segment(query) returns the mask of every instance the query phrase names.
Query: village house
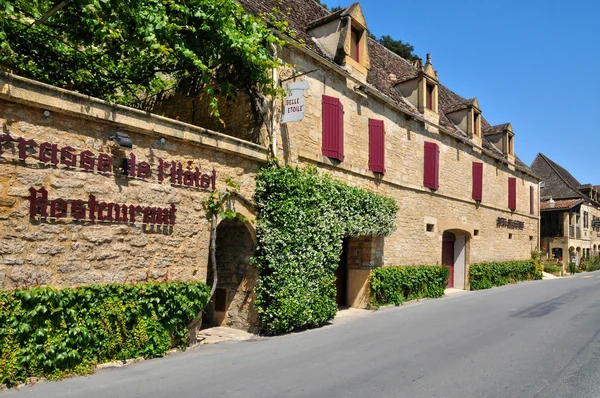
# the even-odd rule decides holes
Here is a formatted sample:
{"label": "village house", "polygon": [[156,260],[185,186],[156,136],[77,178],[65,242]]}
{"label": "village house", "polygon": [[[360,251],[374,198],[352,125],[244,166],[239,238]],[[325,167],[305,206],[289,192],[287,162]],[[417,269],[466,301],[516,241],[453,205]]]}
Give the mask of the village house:
{"label": "village house", "polygon": [[[256,174],[273,152],[281,163],[300,166],[313,165],[343,182],[394,198],[399,207],[395,231],[390,237],[346,237],[337,275],[338,305],[363,308],[368,305],[368,277],[375,267],[444,264],[451,270],[448,286],[467,290],[470,263],[527,259],[539,243],[539,178],[515,155],[515,134],[510,123],[492,125],[484,118],[485,104],[459,96],[441,83],[440,77],[429,54],[424,64],[406,61],[368,37],[367,22],[358,3],[332,14],[312,0],[240,0],[249,13],[268,14],[275,8],[281,9],[295,37],[284,36],[290,45],[273,49],[286,65],[272,74],[289,92],[288,100],[275,100],[269,122],[274,132],[270,137],[263,126],[254,126],[244,99],[234,99],[221,114],[226,126],[208,125],[197,99],[171,97],[145,106],[144,110],[123,107],[5,73],[0,73],[0,123],[3,128],[0,157],[0,288],[7,289],[42,284],[65,286],[94,283],[158,280],[210,280],[209,259],[210,222],[201,203],[215,190],[225,190],[228,177],[236,179],[245,198],[253,198]],[[250,221],[226,220],[219,223],[217,240],[218,290],[208,312],[210,322],[252,331],[258,326],[253,301],[257,272],[250,260],[255,248],[255,213],[250,202],[239,201],[231,204]]]}
{"label": "village house", "polygon": [[600,248],[600,196],[599,187],[588,184],[582,184],[565,169],[540,152],[532,163],[531,168],[542,180],[540,192],[541,198],[540,208],[541,214],[540,248],[546,252],[549,258],[557,260],[563,267],[563,271],[567,270],[569,261],[579,264],[583,258],[589,258],[597,255]]}

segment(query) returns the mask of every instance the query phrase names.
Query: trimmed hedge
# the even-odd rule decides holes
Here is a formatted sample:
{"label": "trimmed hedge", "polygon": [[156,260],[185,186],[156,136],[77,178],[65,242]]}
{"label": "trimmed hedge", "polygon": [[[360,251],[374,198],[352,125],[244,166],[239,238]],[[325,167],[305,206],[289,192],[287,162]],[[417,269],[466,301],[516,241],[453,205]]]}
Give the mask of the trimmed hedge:
{"label": "trimmed hedge", "polygon": [[39,287],[10,291],[0,291],[0,382],[8,386],[26,381],[28,377],[45,377],[56,379],[71,374],[81,374],[93,372],[93,364],[142,356],[147,358],[162,356],[174,345],[185,348],[189,323],[198,316],[209,300],[209,288],[202,282],[170,282],[162,283],[151,282],[142,284],[120,285],[92,285],[58,290],[51,287]]}
{"label": "trimmed hedge", "polygon": [[496,286],[501,286],[520,281],[535,280],[542,279],[542,273],[536,269],[533,258],[522,261],[494,262],[486,263],[479,263],[471,264],[469,273],[469,277],[471,290],[487,289]]}
{"label": "trimmed hedge", "polygon": [[375,269],[371,272],[370,281],[371,304],[378,306],[392,304],[399,305],[406,301],[423,298],[438,298],[443,296],[448,281],[449,271],[447,267],[441,266],[390,266]]}
{"label": "trimmed hedge", "polygon": [[321,326],[331,320],[337,312],[335,279],[335,271],[338,266],[344,236],[373,236],[388,235],[394,230],[397,206],[393,199],[335,181],[329,174],[320,174],[313,166],[303,169],[288,167],[279,168],[272,165],[258,172],[255,198],[257,205],[257,249],[254,259],[259,271],[255,305],[259,315],[263,334],[274,335]]}

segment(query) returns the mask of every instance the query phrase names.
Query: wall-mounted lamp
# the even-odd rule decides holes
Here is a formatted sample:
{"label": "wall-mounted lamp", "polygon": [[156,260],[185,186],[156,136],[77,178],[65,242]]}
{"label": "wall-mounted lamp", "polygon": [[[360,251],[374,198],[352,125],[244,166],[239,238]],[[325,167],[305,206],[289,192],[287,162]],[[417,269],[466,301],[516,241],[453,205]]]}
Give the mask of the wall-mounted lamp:
{"label": "wall-mounted lamp", "polygon": [[131,138],[125,133],[117,131],[112,135],[109,137],[113,140],[121,147],[123,148],[127,148],[132,149],[133,145]]}
{"label": "wall-mounted lamp", "polygon": [[164,144],[166,141],[164,137],[161,137],[159,141],[160,141],[161,144]]}
{"label": "wall-mounted lamp", "polygon": [[51,113],[49,110],[44,110],[42,114],[43,114],[44,117],[49,117]]}
{"label": "wall-mounted lamp", "polygon": [[555,208],[555,202],[552,198],[552,196],[549,201],[549,207],[551,208]]}

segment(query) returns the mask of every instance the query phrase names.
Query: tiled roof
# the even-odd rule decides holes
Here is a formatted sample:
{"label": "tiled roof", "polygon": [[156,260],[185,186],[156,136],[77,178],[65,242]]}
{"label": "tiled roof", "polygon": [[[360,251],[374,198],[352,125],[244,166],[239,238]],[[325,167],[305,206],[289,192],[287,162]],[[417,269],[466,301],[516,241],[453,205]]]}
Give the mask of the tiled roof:
{"label": "tiled roof", "polygon": [[[248,11],[256,15],[263,14],[272,14],[274,8],[281,9],[280,19],[285,18],[296,35],[295,40],[303,42],[306,47],[318,55],[332,62],[334,54],[327,54],[313,39],[308,32],[310,27],[314,27],[342,14],[346,10],[340,10],[332,14],[313,0],[238,0]],[[391,99],[396,105],[408,114],[418,115],[417,110],[404,99],[394,88],[394,84],[417,77],[421,71],[411,63],[381,45],[375,40],[368,38],[368,46],[371,65],[367,78],[367,82],[372,88]],[[440,125],[456,136],[466,138],[466,133],[459,129],[447,118],[446,114],[459,106],[472,105],[475,99],[467,100],[440,84],[438,94],[440,114]],[[484,138],[482,142],[483,148],[494,157],[503,157],[502,152]],[[481,121],[482,131],[490,130],[491,126],[482,116]],[[532,172],[524,163],[519,160],[516,165],[530,173]]]}
{"label": "tiled roof", "polygon": [[452,104],[448,104],[445,110],[444,109],[444,113],[450,113],[461,110],[467,109],[470,107],[474,106],[475,102],[475,98],[472,98],[472,99],[460,101]]}
{"label": "tiled roof", "polygon": [[542,201],[540,204],[540,210],[553,210],[566,209],[570,209],[584,202],[584,199],[561,199],[553,201],[555,202],[553,207],[550,206],[550,201],[548,200]]}
{"label": "tiled roof", "polygon": [[531,170],[545,182],[545,187],[540,189],[540,195],[553,198],[554,200],[560,199],[585,198],[579,189],[580,185],[579,181],[574,177],[565,169],[541,153],[538,153],[531,166]]}

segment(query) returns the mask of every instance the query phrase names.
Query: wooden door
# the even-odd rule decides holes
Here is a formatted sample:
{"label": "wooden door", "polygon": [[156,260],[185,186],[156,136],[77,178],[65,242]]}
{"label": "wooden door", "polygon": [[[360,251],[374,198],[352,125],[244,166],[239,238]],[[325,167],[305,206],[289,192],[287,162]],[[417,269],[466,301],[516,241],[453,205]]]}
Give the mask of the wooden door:
{"label": "wooden door", "polygon": [[348,238],[344,238],[342,246],[343,246],[338,267],[335,274],[336,278],[336,301],[338,306],[341,307],[347,306],[347,285],[348,273],[347,268],[348,246]]}
{"label": "wooden door", "polygon": [[442,248],[442,264],[446,266],[449,270],[449,277],[447,287],[450,288],[454,287],[454,250],[455,238],[453,234],[446,235],[446,232],[443,237]]}

